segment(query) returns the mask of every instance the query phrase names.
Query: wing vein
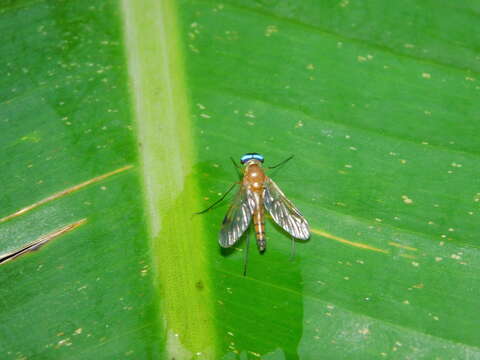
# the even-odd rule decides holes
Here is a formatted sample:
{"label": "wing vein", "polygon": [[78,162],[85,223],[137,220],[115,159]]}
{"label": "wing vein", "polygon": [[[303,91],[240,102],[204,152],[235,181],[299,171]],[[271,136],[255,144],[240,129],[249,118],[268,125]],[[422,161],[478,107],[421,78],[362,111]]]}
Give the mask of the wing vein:
{"label": "wing vein", "polygon": [[286,197],[277,185],[269,177],[265,182],[264,205],[276,223],[292,236],[300,240],[307,240],[310,236],[309,226],[307,220],[302,216],[300,212]]}

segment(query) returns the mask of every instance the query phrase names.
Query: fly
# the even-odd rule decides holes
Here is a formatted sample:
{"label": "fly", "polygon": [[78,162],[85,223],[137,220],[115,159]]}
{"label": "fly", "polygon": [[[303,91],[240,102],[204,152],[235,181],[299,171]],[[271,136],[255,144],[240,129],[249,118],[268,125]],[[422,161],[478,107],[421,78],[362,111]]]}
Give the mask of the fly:
{"label": "fly", "polygon": [[[289,201],[274,181],[265,174],[263,167],[264,157],[257,153],[248,153],[241,157],[240,162],[243,166],[243,177],[238,191],[223,221],[221,230],[219,234],[219,244],[226,249],[234,245],[248,228],[253,218],[253,227],[255,231],[257,245],[260,252],[264,252],[266,248],[265,227],[264,217],[266,209],[277,224],[293,237],[300,240],[307,240],[310,236],[308,223],[297,208]],[[221,201],[233,188],[235,184],[218,201],[200,213],[204,213]],[[245,275],[248,250],[248,236],[247,239],[247,252],[245,253],[244,274]],[[279,166],[292,158],[291,157],[271,168]]]}

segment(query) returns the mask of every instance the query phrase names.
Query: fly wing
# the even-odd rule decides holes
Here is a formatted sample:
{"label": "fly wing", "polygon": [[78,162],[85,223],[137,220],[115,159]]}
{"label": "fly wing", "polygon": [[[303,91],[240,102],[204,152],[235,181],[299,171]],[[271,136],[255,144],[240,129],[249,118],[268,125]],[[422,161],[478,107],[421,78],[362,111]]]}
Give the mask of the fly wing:
{"label": "fly wing", "polygon": [[240,189],[237,193],[232,204],[229,209],[223,221],[222,227],[219,236],[219,242],[221,246],[225,248],[230,247],[236,243],[248,227],[252,216],[255,204],[254,202],[253,193],[244,186],[242,184]]}
{"label": "fly wing", "polygon": [[307,240],[310,236],[309,226],[307,220],[302,216],[300,212],[286,197],[277,185],[268,177],[265,182],[265,188],[264,205],[276,223],[291,235],[296,238],[302,240]]}

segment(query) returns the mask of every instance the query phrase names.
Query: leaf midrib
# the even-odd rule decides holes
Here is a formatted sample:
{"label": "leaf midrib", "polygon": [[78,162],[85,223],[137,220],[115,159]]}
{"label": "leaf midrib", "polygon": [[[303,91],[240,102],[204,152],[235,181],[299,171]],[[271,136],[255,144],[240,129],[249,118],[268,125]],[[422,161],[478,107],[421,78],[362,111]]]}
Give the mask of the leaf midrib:
{"label": "leaf midrib", "polygon": [[[175,1],[171,0],[160,1],[148,0],[142,2],[123,0],[122,5],[125,27],[126,49],[133,92],[134,116],[137,127],[138,148],[144,184],[143,193],[148,223],[149,243],[158,311],[157,328],[163,328],[166,337],[165,352],[168,358],[182,358],[187,353],[204,353],[210,358],[215,358],[217,335],[211,317],[213,311],[209,271],[201,222],[192,222],[191,215],[197,207],[198,192],[196,183],[189,176],[194,160],[188,99],[184,79],[183,59]],[[202,280],[204,289],[200,291],[195,285]],[[189,233],[184,232],[187,223],[189,227]]]}

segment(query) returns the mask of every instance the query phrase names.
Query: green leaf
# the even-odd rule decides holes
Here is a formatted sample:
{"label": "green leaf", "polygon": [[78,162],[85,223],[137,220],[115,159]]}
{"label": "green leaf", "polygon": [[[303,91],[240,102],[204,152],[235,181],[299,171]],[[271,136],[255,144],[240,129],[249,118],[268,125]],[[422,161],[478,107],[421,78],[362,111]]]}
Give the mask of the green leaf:
{"label": "green leaf", "polygon": [[[5,261],[0,268],[1,359],[54,358],[253,359],[382,358],[449,359],[480,358],[478,222],[480,196],[478,122],[478,3],[439,4],[433,1],[396,3],[336,1],[177,1],[18,1],[4,1],[0,6],[0,67],[3,71],[0,93],[1,174],[0,253]],[[203,215],[191,216],[217,199],[239,178],[229,159],[254,151],[265,155],[265,166],[275,165],[294,153],[295,158],[279,168],[267,172],[309,220],[312,236],[308,242],[296,242],[293,260],[291,238],[267,219],[267,251],[261,257],[251,240],[247,276],[242,276],[245,239],[228,251],[218,249],[217,234],[231,198]],[[34,243],[37,249],[15,257],[16,252]]]}

